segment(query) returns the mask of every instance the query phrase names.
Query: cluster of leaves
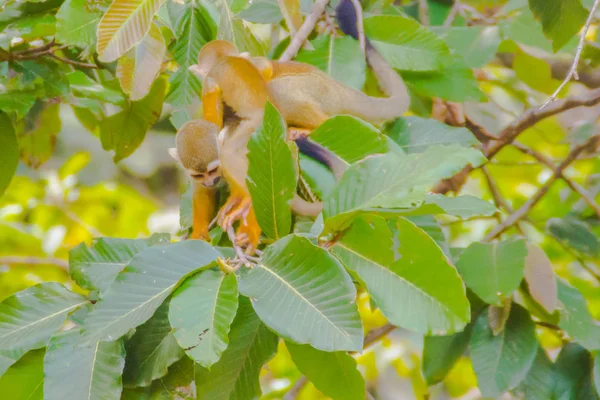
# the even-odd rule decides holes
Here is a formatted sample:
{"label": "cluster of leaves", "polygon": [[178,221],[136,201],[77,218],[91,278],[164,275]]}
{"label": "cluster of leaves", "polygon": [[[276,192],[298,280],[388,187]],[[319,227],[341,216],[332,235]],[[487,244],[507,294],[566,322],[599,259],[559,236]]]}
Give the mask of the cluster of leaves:
{"label": "cluster of leaves", "polygon": [[[430,118],[432,98],[455,102],[479,102],[495,89],[490,82],[478,83],[472,69],[487,66],[499,51],[512,53],[515,76],[527,89],[496,85],[526,102],[531,92],[551,93],[557,86],[548,63],[523,50],[572,51],[593,1],[510,1],[499,13],[503,20],[496,26],[467,26],[468,12],[457,14],[452,26],[441,26],[453,9],[443,2],[429,1],[431,29],[417,22],[416,6],[396,6],[389,1],[365,1],[364,32],[411,88],[414,116],[402,118],[379,129],[352,116],[333,116],[310,136],[349,166],[338,183],[323,166],[303,156],[297,169],[294,145],[285,142],[285,124],[275,107],[267,105],[263,124],[250,140],[248,185],[267,244],[257,265],[231,272],[219,268],[233,252],[227,239],[215,232],[212,243],[173,240],[165,233],[144,239],[102,238],[69,251],[69,283],[43,282],[7,297],[0,305],[0,391],[16,399],[151,398],[251,399],[261,396],[261,367],[285,350],[299,371],[323,394],[335,399],[365,399],[366,384],[353,355],[372,343],[359,301],[364,298],[392,325],[423,335],[422,370],[414,381],[433,386],[469,360],[483,396],[495,398],[506,392],[529,399],[568,398],[599,398],[600,331],[581,292],[555,275],[552,263],[538,244],[511,236],[496,242],[475,242],[466,247],[447,241],[439,219],[458,221],[494,215],[498,210],[488,202],[470,195],[451,197],[429,193],[438,182],[451,178],[467,166],[477,167],[487,162],[469,129],[452,127]],[[131,155],[141,144],[150,126],[167,117],[175,128],[197,115],[201,83],[188,69],[205,43],[216,38],[232,41],[242,51],[276,58],[288,46],[289,38],[267,48],[255,23],[279,28],[299,20],[310,8],[310,1],[207,1],[115,0],[111,3],[80,0],[6,3],[0,14],[2,29],[0,114],[0,191],[9,184],[19,159],[36,168],[51,156],[60,128],[60,103],[68,104],[83,127],[93,133],[118,161]],[[357,41],[322,33],[311,38],[312,49],[302,49],[296,60],[314,64],[348,86],[377,92]],[[565,212],[547,222],[547,233],[582,258],[598,258],[600,244],[587,222]],[[324,202],[323,212],[314,222],[294,218],[289,205],[300,179]],[[189,199],[183,197],[181,227],[187,229],[191,220]],[[469,117],[486,125],[486,108],[475,105]],[[7,195],[26,209],[26,193],[17,198],[9,188]],[[593,126],[578,130],[585,140],[595,133]],[[133,237],[142,230],[131,229],[127,235],[118,230],[112,236]],[[81,208],[96,191],[84,196],[78,193]],[[19,176],[10,184],[22,188],[26,182]],[[539,66],[543,73],[530,73]]]}

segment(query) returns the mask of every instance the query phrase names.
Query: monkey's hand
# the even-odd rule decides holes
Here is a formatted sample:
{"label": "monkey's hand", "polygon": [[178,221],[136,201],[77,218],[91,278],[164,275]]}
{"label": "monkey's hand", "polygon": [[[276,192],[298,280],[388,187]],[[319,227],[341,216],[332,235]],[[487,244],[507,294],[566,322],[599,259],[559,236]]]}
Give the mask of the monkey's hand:
{"label": "monkey's hand", "polygon": [[238,220],[245,218],[248,214],[252,205],[250,196],[242,196],[230,195],[226,202],[220,210],[217,217],[217,221],[219,225],[225,231],[232,226]]}
{"label": "monkey's hand", "polygon": [[236,234],[236,243],[238,246],[246,248],[246,253],[252,255],[257,248],[260,240],[261,229],[256,219],[253,206],[251,207],[246,217],[242,219],[241,223]]}

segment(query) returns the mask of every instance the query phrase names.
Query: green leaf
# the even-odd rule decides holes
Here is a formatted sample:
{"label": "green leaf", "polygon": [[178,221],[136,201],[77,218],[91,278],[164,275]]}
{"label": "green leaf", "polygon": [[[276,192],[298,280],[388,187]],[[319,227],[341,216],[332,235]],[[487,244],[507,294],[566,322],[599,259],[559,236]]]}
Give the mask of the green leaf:
{"label": "green leaf", "polygon": [[317,389],[325,395],[334,399],[345,400],[365,400],[365,383],[361,374],[357,369],[357,363],[355,359],[346,352],[326,352],[315,349],[308,345],[300,345],[289,342],[286,342],[286,346],[290,353],[293,361],[300,371],[303,374],[312,382]]}
{"label": "green leaf", "polygon": [[185,10],[181,17],[178,21],[176,27],[176,40],[170,48],[170,52],[179,65],[179,70],[170,77],[170,87],[166,102],[177,107],[193,104],[199,98],[201,91],[201,84],[199,79],[192,72],[188,70],[188,67],[196,63],[198,55],[202,46],[211,40],[215,38],[217,28],[208,11],[199,1],[192,1],[187,2]]}
{"label": "green leaf", "polygon": [[500,23],[503,35],[507,38],[512,40],[517,43],[543,50],[547,52],[552,52],[552,44],[543,33],[541,24],[535,19],[530,9],[526,7],[521,9],[519,15],[509,20],[505,23]]}
{"label": "green leaf", "polygon": [[270,238],[276,240],[288,234],[291,229],[291,212],[290,205],[295,193],[297,179],[295,162],[292,153],[285,140],[286,134],[286,124],[277,109],[269,102],[265,109],[264,119],[255,133],[253,133],[248,143],[248,156],[249,166],[246,181],[251,195],[257,219],[264,233]]}
{"label": "green leaf", "polygon": [[103,102],[107,102],[118,105],[124,105],[125,100],[122,94],[118,91],[107,87],[98,82],[95,81],[83,72],[78,70],[67,74],[67,76],[72,93],[76,96],[99,100]]}
{"label": "green leaf", "polygon": [[129,94],[131,100],[136,101],[141,99],[147,95],[151,88],[153,83],[159,74],[162,67],[163,58],[166,51],[166,45],[161,32],[157,25],[152,24],[149,31],[138,45],[119,59],[117,66],[116,73],[124,92]]}
{"label": "green leaf", "polygon": [[529,6],[534,15],[542,24],[544,33],[548,38],[552,40],[553,48],[555,52],[562,48],[583,26],[588,16],[588,12],[581,4],[580,0],[529,0]]}
{"label": "green leaf", "polygon": [[4,374],[0,380],[0,393],[6,396],[10,395],[10,400],[44,400],[44,394],[43,390],[44,374],[43,366],[44,356],[44,350],[36,350],[28,353],[23,357]]}
{"label": "green leaf", "polygon": [[126,353],[125,366],[123,373],[123,382],[128,387],[149,386],[153,381],[166,375],[169,367],[183,356],[184,352],[175,339],[168,319],[169,307],[169,298],[157,310],[152,317],[136,329],[135,333],[125,344]]}
{"label": "green leaf", "polygon": [[256,0],[251,2],[250,6],[246,8],[237,14],[237,17],[253,23],[270,24],[277,24],[283,20],[283,16],[276,0]]}
{"label": "green leaf", "polygon": [[551,262],[542,249],[538,246],[531,243],[527,243],[528,254],[525,260],[525,278],[532,298],[538,302],[548,313],[553,313],[556,308],[557,302],[557,286],[555,274]]}
{"label": "green leaf", "polygon": [[10,366],[16,363],[27,351],[26,349],[22,348],[16,348],[10,349],[0,350],[0,377],[8,370]]}
{"label": "green leaf", "polygon": [[474,68],[481,68],[487,65],[495,56],[501,41],[499,28],[496,26],[469,26],[467,27],[453,27],[435,28],[433,29],[446,43],[454,53],[460,55],[469,67]]}
{"label": "green leaf", "polygon": [[517,77],[526,84],[533,89],[548,94],[552,94],[558,87],[560,82],[552,78],[552,72],[550,64],[546,61],[532,56],[524,52],[519,52],[514,56],[513,67],[514,71]]}
{"label": "green leaf", "polygon": [[371,16],[364,20],[365,34],[393,68],[411,71],[432,71],[441,69],[452,62],[450,51],[443,40],[413,19],[398,15]]}
{"label": "green leaf", "polygon": [[257,56],[265,55],[265,50],[262,44],[244,24],[242,20],[235,17],[232,12],[226,0],[220,0],[219,4],[221,5],[220,9],[221,17],[218,27],[217,39],[228,41],[236,45],[237,49],[241,52],[248,52],[252,55]]}
{"label": "green leaf", "polygon": [[469,324],[464,331],[448,336],[425,336],[422,359],[423,365],[423,375],[428,385],[434,385],[444,380],[446,376],[458,360],[465,352],[470,340],[473,324]]}
{"label": "green leaf", "polygon": [[562,281],[558,279],[558,293],[560,320],[559,327],[565,331],[572,337],[576,339],[581,345],[590,350],[595,350],[600,349],[600,328],[594,320],[588,309],[586,300],[578,290],[569,286]]}
{"label": "green leaf", "polygon": [[11,181],[14,174],[15,174],[19,160],[19,150],[16,135],[10,119],[5,113],[0,113],[0,198]]}
{"label": "green leaf", "polygon": [[402,117],[391,124],[386,130],[387,134],[407,153],[420,152],[424,151],[428,147],[434,145],[443,145],[460,144],[466,147],[480,143],[468,129],[452,127],[436,120],[417,117],[412,117]]}
{"label": "green leaf", "polygon": [[366,60],[358,42],[349,36],[339,37],[335,37],[328,35],[323,35],[311,42],[314,46],[314,50],[301,50],[295,60],[313,65],[329,75],[336,80],[348,86],[362,91],[366,78]]}
{"label": "green leaf", "polygon": [[173,328],[175,337],[180,346],[185,349],[187,355],[205,368],[209,368],[220,359],[221,355],[229,343],[228,334],[238,306],[238,292],[236,276],[232,274],[226,275],[219,271],[207,270],[187,279],[178,289],[173,296],[170,307],[169,316],[170,323]]}
{"label": "green leaf", "polygon": [[83,329],[84,343],[92,343],[98,340],[115,340],[127,333],[130,329],[139,325],[149,319],[182,279],[194,272],[214,262],[219,255],[212,247],[205,242],[196,240],[187,241],[149,248],[135,255],[105,293],[102,299],[96,303],[86,320]]}
{"label": "green leaf", "polygon": [[485,101],[486,97],[479,87],[478,81],[475,78],[472,69],[468,67],[462,59],[455,57],[454,62],[438,71],[430,72],[417,72],[409,71],[403,72],[402,76],[410,89],[419,94],[426,97],[438,97],[445,100],[457,102],[478,101]]}
{"label": "green leaf", "polygon": [[361,351],[363,346],[363,334],[360,319],[355,301],[356,291],[351,279],[339,262],[325,250],[310,243],[308,239],[294,235],[289,235],[267,248],[259,264],[240,277],[240,292],[251,298],[253,307],[265,324],[285,339],[301,344],[309,344],[320,350],[327,351],[347,350],[352,351]]}
{"label": "green leaf", "polygon": [[[382,154],[388,152],[389,148],[388,138],[372,125],[356,117],[343,115],[331,117],[310,134],[310,139],[314,141],[335,154],[345,162],[351,164],[363,159],[368,156],[374,154]],[[339,133],[344,131],[344,135]]]}
{"label": "green leaf", "polygon": [[166,85],[165,79],[157,79],[152,87],[149,94],[141,100],[129,103],[122,111],[103,120],[100,127],[102,145],[105,150],[115,150],[114,160],[117,162],[131,155],[139,146],[142,142],[148,129],[157,121],[161,114]]}
{"label": "green leaf", "polygon": [[89,248],[83,243],[69,251],[69,271],[72,278],[79,286],[88,290],[97,290],[103,293],[115,279],[117,275],[134,256],[141,251],[149,247],[151,238],[147,239],[100,238],[95,240]]}
{"label": "green leaf", "polygon": [[61,129],[60,108],[60,103],[45,103],[37,102],[27,116],[24,121],[17,125],[17,134],[21,160],[33,168],[37,168],[47,161],[52,156],[58,135]]}
{"label": "green leaf", "polygon": [[596,400],[599,398],[592,381],[592,373],[593,363],[591,354],[577,343],[567,343],[563,348],[559,354],[555,364],[555,371],[554,375],[555,389],[553,398],[559,400],[568,400],[572,399],[579,400]]}
{"label": "green leaf", "polygon": [[[333,252],[346,267],[356,272],[360,278],[366,285],[370,294],[382,312],[392,324],[408,329],[427,334],[433,333],[440,334],[457,332],[463,329],[470,319],[469,303],[466,297],[465,288],[457,272],[437,244],[424,232],[409,221],[403,218],[397,219],[398,236],[394,239],[385,221],[381,217],[358,217],[334,247]],[[411,307],[399,307],[398,304],[409,304]],[[394,253],[401,255],[399,259],[395,260]],[[422,274],[425,269],[428,273]]]}
{"label": "green leaf", "polygon": [[16,116],[17,121],[22,119],[34,105],[36,101],[36,94],[28,92],[8,91],[10,92],[0,93],[0,109],[5,113]]}
{"label": "green leaf", "polygon": [[88,7],[86,0],[66,0],[59,9],[56,15],[56,40],[62,44],[80,47],[84,50],[84,56],[91,55],[96,49],[96,34],[97,26],[102,16],[102,12],[98,8],[92,7]]}
{"label": "green leaf", "polygon": [[484,397],[497,398],[506,391],[515,388],[520,382],[524,380],[535,359],[538,348],[538,344],[535,334],[535,325],[526,310],[517,304],[513,304],[504,330],[495,337],[488,323],[488,310],[484,311],[477,319],[474,326],[470,342],[470,353],[473,366],[478,381],[478,385]]}
{"label": "green leaf", "polygon": [[525,379],[521,384],[516,391],[519,394],[521,394],[523,399],[532,400],[543,400],[552,399],[555,384],[554,377],[554,366],[546,354],[543,348],[539,346],[534,362]]}
{"label": "green leaf", "polygon": [[594,358],[594,363],[593,374],[594,382],[597,394],[598,393],[600,393],[600,353],[597,353]]}
{"label": "green leaf", "polygon": [[60,332],[51,338],[44,359],[44,400],[82,399],[93,399],[98,398],[119,400],[122,389],[121,375],[125,361],[125,349],[121,340],[110,342],[97,342],[90,347],[78,346],[80,339],[80,329],[72,329],[68,331]]}
{"label": "green leaf", "polygon": [[313,192],[317,195],[319,199],[322,199],[329,195],[329,194],[336,183],[336,179],[332,172],[324,165],[310,157],[300,154],[300,165],[301,175]]}
{"label": "green leaf", "polygon": [[456,216],[462,218],[468,218],[474,216],[489,216],[495,214],[498,210],[490,203],[476,197],[468,195],[453,197],[449,197],[439,194],[432,194],[426,196],[425,202],[423,208],[434,205],[439,207],[441,213]]}
{"label": "green leaf", "polygon": [[141,41],[148,32],[152,24],[152,20],[154,15],[161,6],[164,0],[114,0],[98,24],[97,33],[97,51],[99,60],[103,62],[111,62],[116,60],[123,55]]}
{"label": "green leaf", "polygon": [[47,282],[30,287],[7,298],[0,305],[0,350],[19,349],[26,351],[44,346],[48,340],[63,324],[68,314],[88,302],[85,298],[66,289],[63,285],[53,282]]}
{"label": "green leaf", "polygon": [[240,296],[238,309],[229,334],[230,344],[223,353],[220,360],[209,369],[197,366],[195,380],[198,400],[243,400],[259,398],[261,394],[259,376],[262,366],[274,356],[277,350],[278,338],[261,321],[253,310],[249,300]]}
{"label": "green leaf", "polygon": [[552,218],[547,221],[546,227],[550,234],[559,240],[583,255],[593,258],[600,258],[600,238],[592,232],[588,225],[581,221],[571,218]]}
{"label": "green leaf", "polygon": [[501,306],[503,299],[509,298],[519,286],[524,275],[525,261],[527,254],[527,248],[524,240],[509,240],[497,243],[473,243],[463,251],[457,264],[458,270],[469,288],[486,303]]}
{"label": "green leaf", "polygon": [[348,224],[352,217],[362,210],[380,207],[387,208],[407,208],[418,202],[424,200],[426,192],[441,180],[452,176],[468,164],[479,166],[485,159],[481,153],[474,149],[464,148],[459,145],[450,146],[432,146],[422,153],[406,155],[386,154],[382,156],[368,157],[349,168],[324,203],[324,215],[326,223],[331,229],[338,229]]}

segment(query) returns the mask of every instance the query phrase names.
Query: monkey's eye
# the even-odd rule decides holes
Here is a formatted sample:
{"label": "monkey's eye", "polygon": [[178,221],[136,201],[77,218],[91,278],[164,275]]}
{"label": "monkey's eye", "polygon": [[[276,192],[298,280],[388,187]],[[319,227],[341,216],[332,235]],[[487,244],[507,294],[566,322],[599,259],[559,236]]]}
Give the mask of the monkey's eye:
{"label": "monkey's eye", "polygon": [[193,174],[190,176],[194,179],[202,179],[204,178],[204,174],[200,174],[202,173],[198,174]]}
{"label": "monkey's eye", "polygon": [[219,166],[215,167],[208,171],[208,175],[212,175],[218,172],[219,167],[217,167]]}

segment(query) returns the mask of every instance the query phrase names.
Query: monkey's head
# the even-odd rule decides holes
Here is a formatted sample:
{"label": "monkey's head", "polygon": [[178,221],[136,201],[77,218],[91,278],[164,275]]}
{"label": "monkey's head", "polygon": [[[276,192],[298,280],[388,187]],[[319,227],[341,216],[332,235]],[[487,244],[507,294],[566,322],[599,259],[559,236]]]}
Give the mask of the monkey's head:
{"label": "monkey's head", "polygon": [[169,148],[170,155],[179,162],[189,175],[197,182],[207,187],[215,186],[221,179],[218,138],[219,130],[215,124],[204,120],[193,120],[184,124],[177,133],[176,138],[176,148]]}
{"label": "monkey's head", "polygon": [[213,40],[202,47],[198,56],[197,64],[191,66],[190,69],[197,74],[203,77],[206,76],[215,65],[226,57],[234,56],[238,56],[239,52],[234,44],[224,40]]}

